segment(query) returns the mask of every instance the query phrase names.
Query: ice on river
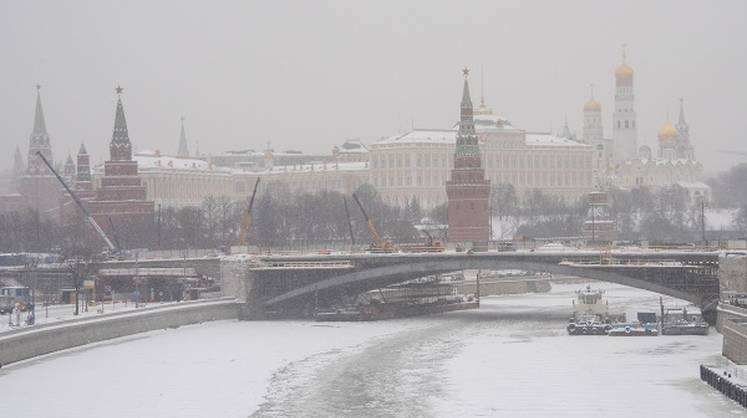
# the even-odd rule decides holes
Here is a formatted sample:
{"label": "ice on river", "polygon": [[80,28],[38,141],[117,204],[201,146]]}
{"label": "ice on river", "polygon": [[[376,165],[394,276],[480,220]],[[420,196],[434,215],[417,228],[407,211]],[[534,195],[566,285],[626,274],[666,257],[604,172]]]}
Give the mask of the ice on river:
{"label": "ice on river", "polygon": [[[454,312],[435,316],[369,323],[318,323],[303,321],[248,322],[224,321],[148,333],[79,348],[0,369],[0,395],[4,416],[111,417],[153,416],[222,417],[461,416],[606,416],[747,417],[743,409],[699,381],[698,366],[701,362],[720,364],[721,336],[713,331],[708,337],[678,336],[627,338],[566,336],[565,328],[574,291],[583,285],[554,285],[550,293],[485,298],[479,311]],[[617,285],[599,284],[606,288],[611,310],[652,311],[658,307],[658,295]]]}

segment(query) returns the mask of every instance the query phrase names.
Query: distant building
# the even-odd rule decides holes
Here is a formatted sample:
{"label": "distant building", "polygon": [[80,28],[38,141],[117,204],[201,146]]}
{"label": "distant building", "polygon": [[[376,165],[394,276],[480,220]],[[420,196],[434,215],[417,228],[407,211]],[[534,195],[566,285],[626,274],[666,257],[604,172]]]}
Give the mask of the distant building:
{"label": "distant building", "polygon": [[602,106],[594,97],[594,92],[592,87],[590,99],[583,105],[584,120],[582,142],[591,146],[593,151],[592,156],[592,164],[594,183],[595,187],[604,186],[609,185],[609,181],[610,171],[613,165],[613,152],[614,148],[612,139],[604,138],[604,133],[602,119]]}
{"label": "distant building", "polygon": [[18,179],[18,191],[23,197],[27,206],[39,211],[43,214],[49,216],[53,215],[61,195],[59,182],[44,164],[37,154],[39,152],[53,165],[50,137],[47,131],[42,105],[39,86],[37,86],[37,96],[33,127],[29,140],[29,146],[25,171]]}
{"label": "distant building", "polygon": [[613,118],[613,141],[614,147],[613,156],[616,161],[628,161],[636,158],[638,149],[637,142],[637,137],[636,114],[634,104],[634,70],[626,63],[626,53],[623,48],[622,58],[622,62],[615,71],[615,83],[616,87],[615,102],[615,106]]}
{"label": "distant building", "polygon": [[616,171],[616,183],[619,187],[626,188],[647,187],[653,189],[671,186],[676,184],[687,189],[693,199],[710,199],[710,187],[701,181],[703,170],[702,164],[696,160],[694,148],[690,140],[689,126],[685,119],[684,105],[681,100],[679,119],[676,128],[670,121],[666,120],[658,131],[658,149],[655,156],[650,147],[645,145],[640,147],[637,158],[620,163]]}
{"label": "distant building", "polygon": [[359,140],[347,140],[340,146],[335,146],[333,149],[332,154],[334,161],[343,163],[348,162],[365,162],[369,161],[369,152],[368,147]]}
{"label": "distant building", "polygon": [[[511,184],[520,198],[528,196],[534,190],[557,196],[569,201],[576,200],[592,190],[592,146],[550,133],[535,133],[516,128],[505,118],[494,113],[481,98],[481,104],[474,112],[474,124],[481,154],[481,165],[492,185]],[[426,210],[446,203],[445,184],[453,167],[452,157],[455,151],[458,131],[454,129],[414,129],[408,132],[381,140],[369,145],[370,161],[370,182],[389,204],[404,206],[414,196]]]}

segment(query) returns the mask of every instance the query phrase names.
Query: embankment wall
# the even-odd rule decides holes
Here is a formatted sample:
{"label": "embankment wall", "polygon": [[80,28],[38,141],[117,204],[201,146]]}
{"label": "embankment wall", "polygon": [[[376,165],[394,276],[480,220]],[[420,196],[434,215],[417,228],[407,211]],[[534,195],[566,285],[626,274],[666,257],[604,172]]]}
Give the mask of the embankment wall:
{"label": "embankment wall", "polygon": [[93,318],[45,325],[18,332],[10,332],[5,335],[0,335],[0,365],[5,365],[58,351],[106,340],[144,332],[216,320],[238,319],[239,305],[235,299],[227,298],[214,301],[198,301],[161,307],[147,308],[143,310],[109,314]]}

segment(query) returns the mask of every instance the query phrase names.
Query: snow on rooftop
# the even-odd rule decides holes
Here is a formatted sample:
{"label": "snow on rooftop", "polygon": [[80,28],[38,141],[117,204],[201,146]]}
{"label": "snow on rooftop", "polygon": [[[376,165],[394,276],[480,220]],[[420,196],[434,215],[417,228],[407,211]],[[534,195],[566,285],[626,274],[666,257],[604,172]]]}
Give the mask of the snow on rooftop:
{"label": "snow on rooftop", "polygon": [[[457,129],[442,130],[432,129],[416,129],[406,133],[383,139],[377,142],[376,145],[397,144],[413,144],[420,143],[443,144],[454,144],[456,141]],[[549,133],[526,133],[525,140],[526,145],[531,146],[588,146],[578,142]]]}
{"label": "snow on rooftop", "polygon": [[306,172],[310,173],[315,172],[353,171],[364,171],[368,169],[368,162],[344,162],[336,163],[332,163],[312,163],[292,165],[274,166],[268,169],[263,169],[255,171],[249,171],[238,169],[231,169],[235,173],[248,173],[265,176],[268,175],[278,175],[292,173],[297,173]]}
{"label": "snow on rooftop", "polygon": [[453,129],[445,129],[441,130],[435,129],[415,129],[405,133],[380,140],[375,144],[392,144],[415,143],[453,144],[456,142],[456,137],[457,131]]}
{"label": "snow on rooftop", "polygon": [[181,158],[161,155],[156,152],[146,152],[148,151],[135,154],[133,158],[138,164],[138,169],[166,169],[181,170],[204,171],[210,171],[211,169],[210,164],[203,160],[190,158]]}
{"label": "snow on rooftop", "polygon": [[526,144],[530,146],[587,146],[576,141],[550,133],[526,133]]}

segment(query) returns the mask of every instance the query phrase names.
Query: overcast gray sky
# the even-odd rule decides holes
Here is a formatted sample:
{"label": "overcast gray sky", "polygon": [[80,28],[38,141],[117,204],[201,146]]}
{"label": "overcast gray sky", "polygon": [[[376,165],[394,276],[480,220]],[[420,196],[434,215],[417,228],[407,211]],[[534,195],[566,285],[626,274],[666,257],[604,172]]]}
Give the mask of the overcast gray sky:
{"label": "overcast gray sky", "polygon": [[473,98],[479,98],[479,68],[484,68],[486,102],[518,127],[530,130],[557,131],[566,114],[571,127],[581,134],[582,108],[592,82],[603,109],[606,137],[611,135],[615,67],[619,64],[621,44],[628,44],[629,63],[634,69],[640,143],[655,144],[657,130],[668,114],[676,118],[679,96],[683,96],[697,156],[711,172],[745,159],[717,152],[721,149],[747,151],[744,132],[747,107],[747,45],[747,1],[526,1],[328,1],[178,1],[0,1],[0,138],[2,149],[0,168],[11,165],[13,147],[20,145],[25,155],[32,123],[36,83],[40,84],[55,159],[60,160],[84,142],[97,162],[107,157],[116,101],[114,86],[121,84],[131,138],[137,148],[176,153],[180,116],[184,114],[191,151],[199,139],[202,152],[216,153],[226,149],[261,148],[269,139],[276,150],[300,149],[306,152],[329,152],[334,145],[356,136],[368,143],[410,127],[448,127],[458,119],[462,66],[473,67]]}

